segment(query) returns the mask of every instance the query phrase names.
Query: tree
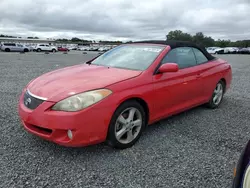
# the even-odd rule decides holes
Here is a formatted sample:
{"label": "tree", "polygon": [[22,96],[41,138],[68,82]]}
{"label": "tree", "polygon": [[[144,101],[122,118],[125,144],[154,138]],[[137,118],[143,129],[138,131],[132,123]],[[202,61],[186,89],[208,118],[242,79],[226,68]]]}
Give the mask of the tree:
{"label": "tree", "polygon": [[71,40],[71,41],[76,42],[78,42],[82,41],[82,40],[76,37],[73,37]]}
{"label": "tree", "polygon": [[181,30],[176,30],[174,31],[170,31],[166,36],[167,40],[173,40],[188,41],[192,41],[192,36],[190,34],[182,32]]}
{"label": "tree", "polygon": [[193,39],[192,41],[200,45],[202,45],[206,47],[213,46],[214,46],[215,40],[210,37],[205,36],[202,32],[198,32],[192,37]]}
{"label": "tree", "polygon": [[215,41],[215,46],[222,47],[222,48],[230,46],[231,42],[230,40],[222,40],[218,39],[220,40]]}
{"label": "tree", "polygon": [[217,46],[218,47],[250,47],[250,40],[244,40],[233,42],[229,40],[220,40],[222,39],[215,40],[211,37],[209,36],[205,36],[202,32],[198,32],[194,35],[193,36],[187,33],[185,33],[180,30],[176,30],[174,31],[170,31],[166,36],[167,40],[177,40],[188,41],[192,41],[196,43],[204,46],[207,47]]}
{"label": "tree", "polygon": [[206,47],[209,47],[214,46],[215,42],[215,40],[213,38],[205,36],[203,41],[203,45]]}

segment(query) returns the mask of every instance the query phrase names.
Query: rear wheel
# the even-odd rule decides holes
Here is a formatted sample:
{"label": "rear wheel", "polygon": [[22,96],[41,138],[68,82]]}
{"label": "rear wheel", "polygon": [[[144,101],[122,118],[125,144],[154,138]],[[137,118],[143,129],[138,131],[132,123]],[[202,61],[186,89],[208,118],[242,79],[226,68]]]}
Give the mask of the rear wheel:
{"label": "rear wheel", "polygon": [[10,52],[10,50],[11,49],[7,48],[6,47],[5,52]]}
{"label": "rear wheel", "polygon": [[52,49],[52,52],[55,53],[57,51],[54,49]]}
{"label": "rear wheel", "polygon": [[41,49],[39,48],[38,47],[37,52],[41,52]]}
{"label": "rear wheel", "polygon": [[143,108],[138,102],[134,101],[128,101],[124,103],[123,103],[114,113],[109,126],[108,136],[107,141],[109,145],[115,148],[122,149],[128,148],[134,145],[140,137],[144,128],[146,124],[146,117],[145,112]]}
{"label": "rear wheel", "polygon": [[214,90],[211,98],[210,99],[210,100],[207,105],[208,107],[213,109],[218,107],[221,103],[222,102],[225,90],[225,84],[221,79],[217,84]]}
{"label": "rear wheel", "polygon": [[25,48],[24,51],[24,52],[28,52],[29,50]]}

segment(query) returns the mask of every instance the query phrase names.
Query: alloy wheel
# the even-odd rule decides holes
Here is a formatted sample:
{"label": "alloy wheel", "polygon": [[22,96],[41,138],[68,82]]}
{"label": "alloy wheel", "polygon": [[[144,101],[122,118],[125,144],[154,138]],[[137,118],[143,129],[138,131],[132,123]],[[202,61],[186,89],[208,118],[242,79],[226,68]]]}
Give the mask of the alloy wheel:
{"label": "alloy wheel", "polygon": [[139,134],[142,127],[143,119],[142,121],[142,116],[141,112],[137,109],[133,107],[132,107],[124,110],[118,117],[116,121],[115,128],[115,136],[118,141],[123,144],[128,144],[132,142],[138,135]]}
{"label": "alloy wheel", "polygon": [[213,100],[213,101],[215,105],[219,105],[222,99],[223,95],[223,86],[221,82],[219,82],[216,87],[214,91]]}

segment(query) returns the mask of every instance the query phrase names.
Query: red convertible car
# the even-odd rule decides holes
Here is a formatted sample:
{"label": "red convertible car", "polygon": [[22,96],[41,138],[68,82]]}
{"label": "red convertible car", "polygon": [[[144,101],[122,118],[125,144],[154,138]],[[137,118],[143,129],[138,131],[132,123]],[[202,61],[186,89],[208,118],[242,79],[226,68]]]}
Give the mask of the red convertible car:
{"label": "red convertible car", "polygon": [[20,97],[19,108],[19,114],[25,129],[31,133],[60,145],[66,146],[77,147],[100,143],[105,141],[113,147],[122,149],[130,147],[139,139],[146,126],[162,119],[200,105],[205,104],[211,108],[217,108],[223,100],[223,96],[230,86],[232,77],[231,66],[224,60],[211,56],[204,48],[192,43],[177,41],[141,41],[121,45],[83,64],[64,68],[47,73],[33,80],[24,88]]}
{"label": "red convertible car", "polygon": [[68,48],[64,47],[58,47],[58,51],[70,51]]}

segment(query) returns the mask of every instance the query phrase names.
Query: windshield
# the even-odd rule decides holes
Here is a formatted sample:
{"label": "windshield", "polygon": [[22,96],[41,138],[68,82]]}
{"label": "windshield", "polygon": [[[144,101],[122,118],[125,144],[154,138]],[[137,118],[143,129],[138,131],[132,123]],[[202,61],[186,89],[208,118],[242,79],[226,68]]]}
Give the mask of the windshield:
{"label": "windshield", "polygon": [[103,54],[91,62],[91,64],[119,68],[137,70],[146,70],[152,63],[160,53],[165,47],[164,46],[142,45],[121,45]]}

